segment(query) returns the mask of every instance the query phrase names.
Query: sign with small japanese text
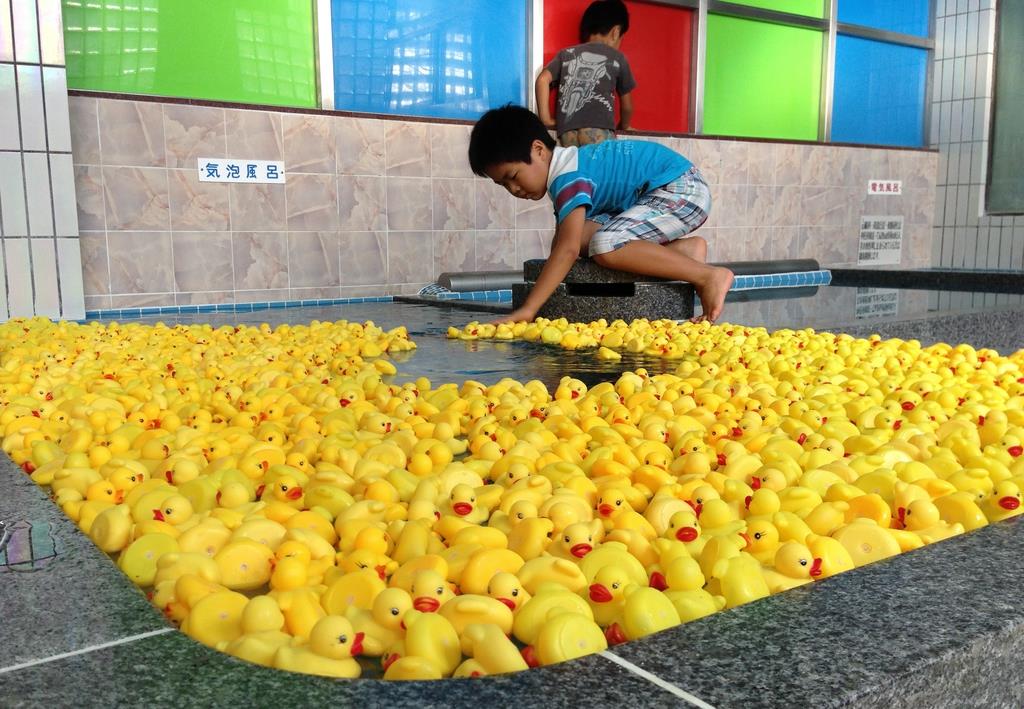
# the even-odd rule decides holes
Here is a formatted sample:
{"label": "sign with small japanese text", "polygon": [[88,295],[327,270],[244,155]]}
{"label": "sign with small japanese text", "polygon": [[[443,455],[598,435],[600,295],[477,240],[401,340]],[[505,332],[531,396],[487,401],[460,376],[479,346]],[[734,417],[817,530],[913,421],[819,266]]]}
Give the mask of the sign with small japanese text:
{"label": "sign with small japanese text", "polygon": [[892,180],[870,179],[867,185],[867,195],[898,195],[902,194],[902,181],[898,180]]}
{"label": "sign with small japanese text", "polygon": [[896,265],[900,263],[900,259],[903,230],[903,216],[862,216],[861,220],[858,250],[858,265]]}
{"label": "sign with small japanese text", "polygon": [[886,317],[895,316],[898,310],[899,296],[899,291],[895,289],[872,288],[862,287],[857,289],[856,296],[855,314],[857,318]]}
{"label": "sign with small japanese text", "polygon": [[285,183],[284,161],[267,161],[243,159],[209,158],[199,157],[198,162],[198,168],[199,180],[203,182],[217,182],[267,184]]}

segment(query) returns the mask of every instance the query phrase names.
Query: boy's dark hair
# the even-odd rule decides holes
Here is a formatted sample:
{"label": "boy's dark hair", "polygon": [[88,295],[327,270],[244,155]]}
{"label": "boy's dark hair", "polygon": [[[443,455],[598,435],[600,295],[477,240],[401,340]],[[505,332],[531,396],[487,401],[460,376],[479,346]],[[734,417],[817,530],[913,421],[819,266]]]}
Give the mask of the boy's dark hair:
{"label": "boy's dark hair", "polygon": [[586,43],[592,35],[606,35],[616,26],[620,26],[620,32],[624,35],[629,29],[629,12],[623,0],[594,0],[584,12],[580,22],[580,43]]}
{"label": "boy's dark hair", "polygon": [[531,163],[531,148],[535,140],[539,140],[550,149],[555,148],[555,142],[539,118],[532,111],[509,103],[501,107],[487,111],[477,122],[471,132],[468,156],[472,171],[479,176],[485,176],[485,171],[491,166],[508,162]]}

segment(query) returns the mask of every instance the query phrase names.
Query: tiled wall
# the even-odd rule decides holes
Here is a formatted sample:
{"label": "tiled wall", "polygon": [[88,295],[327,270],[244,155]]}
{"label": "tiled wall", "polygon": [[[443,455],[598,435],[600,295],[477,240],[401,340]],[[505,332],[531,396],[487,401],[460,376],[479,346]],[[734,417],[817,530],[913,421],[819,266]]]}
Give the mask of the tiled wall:
{"label": "tiled wall", "polygon": [[0,0],[0,237],[0,260],[0,319],[40,315],[56,318],[80,318],[84,316],[82,273],[75,202],[60,0]]}
{"label": "tiled wall", "polygon": [[[87,309],[330,298],[415,292],[445,271],[508,270],[547,253],[554,223],[549,202],[517,201],[487,180],[471,175],[465,158],[470,126],[72,96],[70,109]],[[929,152],[685,138],[663,140],[698,163],[712,185],[715,206],[704,232],[715,260],[812,257],[831,265],[855,263],[860,216],[867,214],[901,214],[905,221],[903,263],[920,267],[929,263],[936,155]],[[224,157],[285,161],[287,185],[241,185],[198,182],[196,157]],[[867,180],[880,177],[904,180],[904,196],[867,197]]]}
{"label": "tiled wall", "polygon": [[[933,261],[938,266],[965,268],[988,268],[1021,270],[1024,266],[1024,216],[988,216],[984,214],[983,188],[986,181],[993,82],[996,0],[936,0],[936,54],[930,143],[940,151],[936,197],[935,230]],[[938,299],[937,306],[945,308],[982,303],[1021,302],[1021,296],[985,294],[945,294]]]}

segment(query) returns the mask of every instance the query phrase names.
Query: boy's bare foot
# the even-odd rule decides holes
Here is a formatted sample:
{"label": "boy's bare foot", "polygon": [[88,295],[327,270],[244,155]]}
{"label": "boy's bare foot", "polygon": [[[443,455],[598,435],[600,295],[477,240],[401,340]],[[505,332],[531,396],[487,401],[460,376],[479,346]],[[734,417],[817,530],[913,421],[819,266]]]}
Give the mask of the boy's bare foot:
{"label": "boy's bare foot", "polygon": [[713,273],[705,285],[697,290],[701,303],[702,315],[693,318],[692,322],[708,321],[713,324],[722,313],[726,296],[734,280],[734,274],[729,269],[721,267],[711,267]]}

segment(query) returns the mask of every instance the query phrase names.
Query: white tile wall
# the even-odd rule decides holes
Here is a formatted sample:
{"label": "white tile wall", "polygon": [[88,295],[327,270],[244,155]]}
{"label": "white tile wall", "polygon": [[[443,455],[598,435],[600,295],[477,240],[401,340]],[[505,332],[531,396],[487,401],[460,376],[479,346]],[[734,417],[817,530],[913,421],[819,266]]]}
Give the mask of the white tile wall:
{"label": "white tile wall", "polygon": [[83,276],[80,249],[61,16],[61,0],[0,0],[0,238],[0,319],[38,315],[54,318],[84,318]]}
{"label": "white tile wall", "polygon": [[8,286],[8,308],[10,317],[31,317],[33,313],[33,301],[32,272],[29,254],[29,239],[4,239],[4,251],[6,271]]}
{"label": "white tile wall", "polygon": [[31,239],[31,250],[34,293],[34,314],[56,319],[60,317],[60,295],[54,239]]}
{"label": "white tile wall", "polygon": [[23,173],[22,166],[22,154],[18,152],[0,152],[0,212],[3,236],[8,237],[28,236],[28,231]]}

